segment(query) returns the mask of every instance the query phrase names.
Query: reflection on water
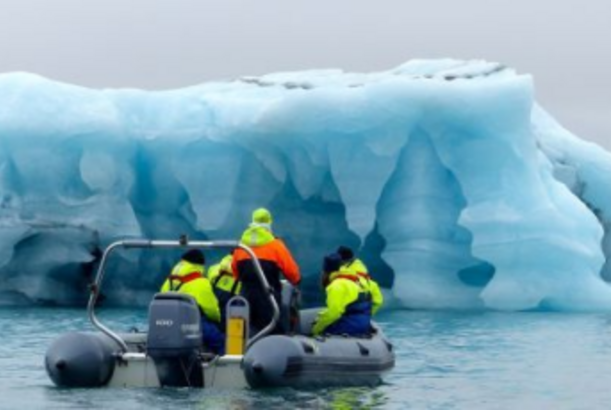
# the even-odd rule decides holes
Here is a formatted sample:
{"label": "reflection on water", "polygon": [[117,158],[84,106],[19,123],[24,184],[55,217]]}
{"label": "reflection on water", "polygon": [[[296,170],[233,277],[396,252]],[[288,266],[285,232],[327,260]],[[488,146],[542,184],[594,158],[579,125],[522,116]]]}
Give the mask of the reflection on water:
{"label": "reflection on water", "polygon": [[[261,391],[235,391],[220,389],[201,390],[189,389],[168,389],[61,389],[45,386],[43,395],[37,400],[40,407],[51,407],[59,405],[63,408],[115,408],[119,406],[126,408],[180,408],[250,410],[277,409],[329,409],[338,410],[383,408],[389,401],[384,392],[380,391],[376,388],[345,388],[327,389],[320,391],[300,391],[293,389],[273,389]],[[11,400],[12,408],[21,404],[29,408],[32,401]]]}
{"label": "reflection on water", "polygon": [[[611,370],[611,315],[597,314],[522,313],[518,314],[487,313],[398,312],[384,313],[379,321],[395,345],[397,365],[381,386],[314,390],[274,389],[259,391],[244,390],[148,389],[60,389],[53,386],[44,372],[43,361],[46,348],[57,336],[71,330],[92,330],[82,309],[1,309],[0,316],[2,339],[0,346],[0,408],[65,408],[69,409],[146,408],[245,409],[406,409],[448,409],[481,408],[510,409],[562,408],[607,409],[611,400],[611,389],[607,380]],[[146,327],[146,310],[116,310],[103,311],[100,317],[116,331],[127,331],[135,325],[142,329]]]}

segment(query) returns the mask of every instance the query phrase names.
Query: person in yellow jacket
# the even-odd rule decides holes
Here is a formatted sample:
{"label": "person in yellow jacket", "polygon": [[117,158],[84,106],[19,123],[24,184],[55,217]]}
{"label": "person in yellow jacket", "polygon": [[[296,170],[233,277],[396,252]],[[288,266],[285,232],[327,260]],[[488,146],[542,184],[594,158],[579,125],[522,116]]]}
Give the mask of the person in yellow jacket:
{"label": "person in yellow jacket", "polygon": [[370,293],[372,298],[372,313],[374,316],[381,307],[383,303],[383,295],[377,282],[371,277],[365,264],[360,259],[356,258],[352,249],[346,246],[340,246],[337,251],[341,258],[342,262],[341,270],[345,271],[349,271],[359,276],[363,281]]}
{"label": "person in yellow jacket", "polygon": [[217,297],[220,308],[221,316],[221,323],[224,327],[226,323],[226,308],[227,304],[232,297],[240,294],[241,290],[241,283],[234,276],[232,266],[233,257],[231,254],[226,256],[218,263],[209,268],[207,276],[212,286],[215,296]]}
{"label": "person in yellow jacket", "polygon": [[371,333],[371,313],[372,309],[371,296],[360,278],[353,273],[341,270],[341,258],[337,253],[326,256],[323,263],[323,283],[326,287],[326,308],[319,313],[312,330],[313,335],[329,334],[344,335],[365,335]]}
{"label": "person in yellow jacket", "polygon": [[168,292],[172,291],[191,295],[196,301],[200,309],[201,317],[201,323],[204,345],[213,352],[219,354],[223,354],[225,345],[225,337],[221,330],[220,322],[221,316],[218,301],[214,293],[210,282],[204,275],[204,270],[205,258],[202,252],[196,249],[192,249],[181,256],[181,260],[175,265],[171,273],[161,287],[161,292]]}

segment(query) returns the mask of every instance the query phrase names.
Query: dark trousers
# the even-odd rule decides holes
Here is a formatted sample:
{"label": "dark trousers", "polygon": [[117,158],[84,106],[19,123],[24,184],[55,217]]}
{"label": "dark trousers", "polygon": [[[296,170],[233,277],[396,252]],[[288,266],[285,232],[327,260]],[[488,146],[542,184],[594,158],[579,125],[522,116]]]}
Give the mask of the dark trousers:
{"label": "dark trousers", "polygon": [[203,315],[201,322],[204,347],[213,353],[221,355],[224,355],[225,351],[225,335],[219,328],[217,324],[210,321]]}
{"label": "dark trousers", "polygon": [[[272,321],[273,315],[273,308],[265,291],[259,286],[248,286],[251,284],[243,283],[242,296],[248,301],[250,310],[250,338],[267,326]],[[280,310],[281,305],[280,294],[274,290],[273,294]],[[271,333],[274,334],[283,334],[282,330],[278,323]]]}
{"label": "dark trousers", "polygon": [[340,335],[361,336],[370,334],[371,324],[371,316],[366,314],[356,314],[352,315],[348,314],[343,316],[337,321],[333,323],[325,329],[324,333],[332,335]]}

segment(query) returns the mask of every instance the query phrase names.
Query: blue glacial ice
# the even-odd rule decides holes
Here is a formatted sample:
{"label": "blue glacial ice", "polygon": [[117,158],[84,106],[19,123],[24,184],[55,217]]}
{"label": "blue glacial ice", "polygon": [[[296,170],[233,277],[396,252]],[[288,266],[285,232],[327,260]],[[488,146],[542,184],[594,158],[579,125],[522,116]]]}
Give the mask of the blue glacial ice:
{"label": "blue glacial ice", "polygon": [[[493,62],[438,60],[412,61],[390,71],[366,74],[327,70],[272,74],[161,92],[134,90],[95,90],[55,82],[29,73],[0,74],[0,304],[37,303],[81,303],[101,249],[114,240],[127,237],[174,239],[184,233],[195,239],[237,239],[254,208],[266,206],[275,214],[275,230],[293,250],[305,276],[304,287],[310,296],[316,292],[321,257],[342,243],[357,248],[395,307],[439,309],[550,310],[611,310],[611,154],[572,135],[534,102],[533,78]],[[105,295],[111,304],[144,303],[160,284],[176,254],[143,252],[123,255],[113,261]]]}

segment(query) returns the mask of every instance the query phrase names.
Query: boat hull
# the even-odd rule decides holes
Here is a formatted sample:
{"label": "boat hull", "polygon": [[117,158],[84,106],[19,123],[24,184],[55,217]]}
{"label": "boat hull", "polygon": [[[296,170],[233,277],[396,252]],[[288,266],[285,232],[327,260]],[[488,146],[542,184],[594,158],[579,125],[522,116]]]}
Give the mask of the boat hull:
{"label": "boat hull", "polygon": [[[255,343],[244,356],[201,356],[201,383],[184,382],[186,387],[259,388],[289,386],[294,388],[325,386],[358,386],[379,384],[384,374],[392,368],[395,360],[392,346],[385,338],[380,331],[375,335],[365,338],[334,336],[315,338],[298,335],[294,336],[269,336]],[[119,345],[103,333],[70,333],[59,338],[50,347],[45,358],[46,369],[52,381],[62,387],[158,387],[163,385],[159,372],[160,365],[146,353],[146,333],[120,335],[129,347],[129,352],[121,353]]]}
{"label": "boat hull", "polygon": [[258,342],[249,349],[244,358],[243,365],[244,372],[249,385],[254,388],[275,387],[314,387],[378,385],[382,380],[382,376],[394,367],[395,359],[392,346],[380,333],[379,334],[364,338],[333,336],[314,338],[302,336],[270,336]]}

